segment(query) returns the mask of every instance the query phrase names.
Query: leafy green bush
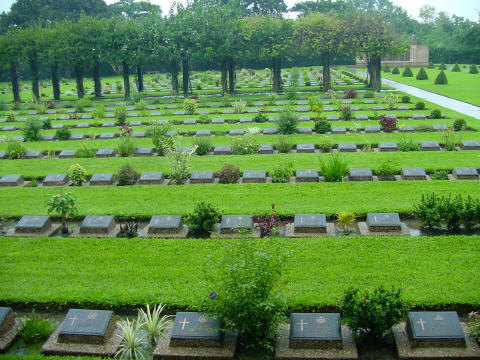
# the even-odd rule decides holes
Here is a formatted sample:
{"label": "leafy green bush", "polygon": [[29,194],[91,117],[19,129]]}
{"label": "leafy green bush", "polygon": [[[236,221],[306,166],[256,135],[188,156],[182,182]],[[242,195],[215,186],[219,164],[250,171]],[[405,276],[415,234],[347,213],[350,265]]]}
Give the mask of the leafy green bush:
{"label": "leafy green bush", "polygon": [[196,204],[192,213],[189,213],[186,217],[186,222],[188,225],[190,234],[196,237],[209,237],[214,228],[215,224],[219,222],[221,214],[218,210],[213,204],[202,202]]}
{"label": "leafy green bush", "polygon": [[476,312],[472,311],[472,312],[468,314],[469,320],[470,318],[469,326],[471,335],[479,342],[480,340],[480,317],[479,312]]}
{"label": "leafy green bush", "polygon": [[42,121],[42,129],[46,130],[51,129],[51,119],[49,118]]}
{"label": "leafy green bush", "polygon": [[479,72],[477,66],[473,64],[473,65],[470,66],[469,73],[472,74],[478,74]]}
{"label": "leafy green bush", "polygon": [[279,135],[277,139],[277,143],[275,144],[275,148],[281,153],[287,153],[292,150],[294,145],[290,138],[286,135]]}
{"label": "leafy green bush", "polygon": [[264,113],[260,112],[253,118],[254,122],[259,123],[264,123],[269,120],[268,119],[266,115]]}
{"label": "leafy green bush", "polygon": [[396,74],[394,75],[399,74],[400,74],[400,72],[398,68],[399,67],[394,67],[393,71],[392,69],[392,74]]}
{"label": "leafy green bush", "polygon": [[395,104],[397,104],[399,99],[397,94],[392,92],[387,95],[384,100],[390,110],[392,110],[395,108]]}
{"label": "leafy green bush", "polygon": [[420,101],[415,104],[415,109],[418,110],[424,110],[425,108],[425,103]]}
{"label": "leafy green bush", "polygon": [[42,128],[42,124],[40,120],[38,120],[28,119],[24,128],[23,129],[23,135],[25,139],[25,141],[39,141],[40,139],[40,132]]}
{"label": "leafy green bush", "polygon": [[197,101],[194,99],[185,99],[183,102],[183,108],[186,114],[191,115],[193,115],[195,112],[197,104]]}
{"label": "leafy green bush", "polygon": [[435,68],[435,64],[434,63],[430,61],[428,65],[428,69],[434,69]]}
{"label": "leafy green bush", "polygon": [[401,298],[401,289],[393,289],[387,290],[381,286],[372,292],[367,292],[360,294],[358,289],[351,288],[346,291],[340,307],[346,323],[353,332],[355,338],[360,341],[365,341],[370,340],[383,342],[388,334],[389,335],[392,327],[402,321],[409,311],[409,305]]}
{"label": "leafy green bush", "polygon": [[418,73],[416,77],[416,80],[428,80],[428,76],[424,68],[421,68]]}
{"label": "leafy green bush", "polygon": [[97,104],[93,112],[94,117],[97,119],[103,119],[105,114],[105,106],[102,104]]}
{"label": "leafy green bush", "polygon": [[16,118],[14,111],[10,111],[12,110],[8,111],[5,114],[7,121],[8,122],[15,122],[15,118]]}
{"label": "leafy green bush", "polygon": [[454,131],[463,131],[467,128],[467,124],[465,120],[463,119],[456,119],[453,124],[453,127]]}
{"label": "leafy green bush", "polygon": [[47,339],[53,331],[53,326],[51,322],[46,319],[36,315],[32,311],[32,313],[27,319],[21,332],[20,333],[20,337],[28,344],[32,344],[39,343]]}
{"label": "leafy green bush", "polygon": [[119,106],[115,107],[115,112],[116,124],[120,126],[121,126],[125,125],[127,116],[127,111],[125,106]]}
{"label": "leafy green bush", "polygon": [[125,134],[119,138],[118,143],[117,151],[120,156],[123,157],[127,157],[133,154],[135,151],[136,146],[132,136],[129,134]]}
{"label": "leafy green bush", "polygon": [[132,185],[136,183],[140,176],[139,174],[132,166],[128,165],[123,165],[119,170],[116,176],[118,183],[119,186]]}
{"label": "leafy green bush", "polygon": [[327,161],[321,161],[320,165],[320,169],[321,175],[325,176],[325,182],[343,182],[344,177],[348,174],[348,163],[337,153],[332,153]]}
{"label": "leafy green bush", "polygon": [[91,102],[87,99],[86,98],[82,98],[77,101],[75,105],[77,112],[83,112],[87,107],[91,106]]}
{"label": "leafy green bush", "polygon": [[217,172],[216,172],[215,176],[219,178],[219,182],[223,184],[230,184],[237,183],[241,176],[241,172],[239,168],[231,164],[224,164],[224,166]]}
{"label": "leafy green bush", "polygon": [[198,121],[199,123],[203,124],[207,124],[211,122],[211,119],[207,114],[203,114],[199,116]]}
{"label": "leafy green bush", "polygon": [[448,180],[448,176],[449,172],[448,170],[434,170],[430,175],[431,179],[434,180]]}
{"label": "leafy green bush", "polygon": [[76,151],[75,156],[77,158],[92,158],[95,156],[96,152],[96,150],[92,148],[89,148],[89,147],[86,141],[82,142],[81,148]]}
{"label": "leafy green bush", "polygon": [[174,147],[167,149],[166,156],[170,166],[171,171],[170,176],[172,183],[178,185],[182,185],[186,183],[190,176],[190,167],[188,166],[189,160],[192,154],[196,151],[196,145],[189,149],[183,149],[178,143],[174,143]]}
{"label": "leafy green bush", "polygon": [[330,136],[326,136],[328,137],[323,137],[319,142],[319,147],[322,151],[323,152],[330,152],[334,145],[332,140]]}
{"label": "leafy green bush", "polygon": [[454,130],[455,129],[451,128],[442,132],[442,139],[444,144],[447,151],[455,151],[460,141],[460,139],[458,135]]}
{"label": "leafy green bush", "polygon": [[337,214],[337,221],[344,227],[343,232],[346,234],[350,233],[349,226],[355,219],[355,215],[353,212],[347,211],[343,211]]}
{"label": "leafy green bush", "polygon": [[194,142],[195,143],[193,144],[197,146],[196,153],[198,155],[205,155],[209,153],[212,149],[213,147],[209,139],[204,138],[200,138]]}
{"label": "leafy green bush", "polygon": [[167,151],[173,147],[175,141],[173,137],[166,135],[170,129],[170,123],[162,123],[156,122],[147,130],[151,135],[153,144],[156,150],[159,155],[165,155]]}
{"label": "leafy green bush", "polygon": [[443,63],[441,63],[438,68],[438,70],[445,71],[443,70],[447,70],[447,68],[445,64]]}
{"label": "leafy green bush", "polygon": [[320,134],[323,134],[328,132],[331,131],[331,125],[328,121],[324,120],[319,120],[314,122],[314,131]]}
{"label": "leafy green bush", "polygon": [[234,112],[234,113],[239,114],[245,112],[247,105],[247,103],[246,102],[242,100],[235,101],[232,105]]}
{"label": "leafy green bush", "polygon": [[448,81],[446,76],[443,70],[437,75],[437,76],[434,83],[437,85],[444,85],[448,84]]}
{"label": "leafy green bush", "polygon": [[289,182],[290,178],[294,175],[295,171],[294,173],[293,163],[289,162],[287,163],[281,163],[275,166],[275,167],[272,173],[272,178],[273,182],[278,183],[284,183]]}
{"label": "leafy green bush", "polygon": [[27,151],[20,141],[12,139],[11,139],[7,141],[7,143],[6,154],[12,159],[21,159]]}
{"label": "leafy green bush", "polygon": [[138,229],[139,223],[133,218],[128,218],[125,222],[125,223],[120,225],[120,231],[118,235],[118,237],[123,238],[133,238],[138,236]]}
{"label": "leafy green bush", "polygon": [[441,112],[441,110],[437,109],[433,109],[430,114],[430,118],[435,119],[440,119],[442,117]]}
{"label": "leafy green bush", "polygon": [[349,104],[342,104],[340,107],[339,112],[340,110],[340,118],[345,121],[351,120],[353,117],[353,112]]}
{"label": "leafy green bush", "polygon": [[461,72],[461,70],[458,63],[457,63],[453,66],[452,71],[453,72]]}
{"label": "leafy green bush", "polygon": [[279,245],[271,239],[267,241],[261,240],[249,240],[243,239],[234,243],[225,249],[225,253],[219,266],[220,271],[216,272],[216,277],[212,286],[213,291],[209,294],[206,304],[208,313],[220,320],[224,329],[237,332],[239,337],[239,341],[248,348],[274,350],[273,345],[278,325],[283,318],[286,305],[284,298],[275,294],[275,288],[281,276],[286,257],[281,251]]}
{"label": "leafy green bush", "polygon": [[60,215],[62,222],[62,231],[64,234],[68,234],[69,230],[66,222],[68,218],[72,217],[78,213],[75,203],[76,199],[71,193],[65,193],[60,192],[60,193],[53,196],[48,202],[48,214],[54,212]]}
{"label": "leafy green bush", "polygon": [[72,164],[69,168],[67,174],[68,172],[69,179],[72,180],[73,184],[77,186],[83,184],[81,183],[87,180],[87,172],[80,164],[76,163],[77,164]]}
{"label": "leafy green bush", "polygon": [[413,77],[413,74],[410,68],[408,67],[406,67],[403,72],[402,75],[404,77]]}
{"label": "leafy green bush", "polygon": [[380,163],[380,165],[375,169],[375,173],[381,177],[386,178],[393,178],[395,174],[399,173],[399,166],[398,162],[390,160],[385,160]]}
{"label": "leafy green bush", "polygon": [[410,103],[411,101],[410,96],[402,96],[401,101],[403,103]]}
{"label": "leafy green bush", "polygon": [[391,72],[391,68],[387,65],[383,67],[382,71],[387,73]]}
{"label": "leafy green bush", "polygon": [[287,107],[280,113],[280,116],[278,120],[277,119],[278,129],[279,133],[284,135],[297,133],[296,132],[297,128],[297,116],[296,114],[291,108]]}
{"label": "leafy green bush", "polygon": [[235,154],[239,154],[243,155],[254,154],[258,152],[259,145],[258,144],[254,136],[243,136],[241,137],[237,137],[232,140],[232,152]]}

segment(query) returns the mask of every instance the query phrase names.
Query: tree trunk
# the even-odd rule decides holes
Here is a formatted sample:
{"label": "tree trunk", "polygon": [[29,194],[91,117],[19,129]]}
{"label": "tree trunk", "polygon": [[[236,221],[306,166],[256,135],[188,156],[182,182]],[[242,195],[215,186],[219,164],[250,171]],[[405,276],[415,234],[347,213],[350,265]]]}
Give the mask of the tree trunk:
{"label": "tree trunk", "polygon": [[68,227],[66,223],[66,219],[65,216],[62,216],[62,230],[63,234],[68,234]]}
{"label": "tree trunk", "polygon": [[35,54],[30,60],[30,64],[32,80],[32,91],[33,97],[35,102],[40,102],[39,83],[39,79],[38,60]]}
{"label": "tree trunk", "polygon": [[137,74],[137,83],[138,81],[137,87],[139,92],[143,92],[144,90],[144,85],[143,72],[142,65],[140,64],[138,64],[136,68]]}
{"label": "tree trunk", "polygon": [[13,60],[10,64],[10,74],[14,99],[14,102],[19,102],[21,101],[19,87],[18,76],[16,63]]}
{"label": "tree trunk", "polygon": [[221,61],[221,79],[222,95],[225,95],[227,92],[227,60],[224,56]]}
{"label": "tree trunk", "polygon": [[76,63],[74,69],[77,87],[77,90],[78,98],[83,98],[85,94],[84,90],[83,79],[83,68],[82,64]]}
{"label": "tree trunk", "polygon": [[372,89],[376,92],[380,92],[381,90],[381,57],[379,56],[372,56],[367,59],[367,67],[370,78],[370,82]]}
{"label": "tree trunk", "polygon": [[129,72],[129,67],[126,61],[123,61],[122,64],[123,75],[124,87],[124,97],[126,100],[130,98],[130,91]]}
{"label": "tree trunk", "polygon": [[60,100],[60,84],[58,74],[58,64],[56,61],[52,64],[51,69],[51,76],[53,91],[54,100]]}
{"label": "tree trunk", "polygon": [[185,98],[188,94],[189,86],[189,64],[188,57],[187,59],[186,57],[182,59],[182,63],[183,79],[183,91]]}
{"label": "tree trunk", "polygon": [[229,82],[229,91],[232,95],[235,91],[235,77],[234,64],[234,60],[231,56],[230,58],[229,56],[227,66],[228,66]]}
{"label": "tree trunk", "polygon": [[179,92],[178,73],[178,69],[175,69],[170,71],[171,77],[172,95],[174,96],[178,96]]}
{"label": "tree trunk", "polygon": [[277,57],[272,60],[272,79],[273,81],[272,86],[273,92],[278,93],[280,92],[282,88],[281,81],[281,60]]}
{"label": "tree trunk", "polygon": [[330,69],[331,59],[329,54],[325,52],[322,56],[323,77],[323,91],[326,92],[331,89],[331,80]]}
{"label": "tree trunk", "polygon": [[98,60],[96,60],[94,65],[93,72],[94,87],[95,95],[98,99],[99,98],[102,96],[102,88],[100,76],[100,65]]}

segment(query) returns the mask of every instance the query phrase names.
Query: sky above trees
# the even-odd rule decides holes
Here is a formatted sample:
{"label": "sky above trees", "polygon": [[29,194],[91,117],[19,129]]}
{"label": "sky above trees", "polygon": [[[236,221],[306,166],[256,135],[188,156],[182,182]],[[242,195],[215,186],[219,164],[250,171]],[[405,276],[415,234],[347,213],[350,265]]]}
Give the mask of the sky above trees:
{"label": "sky above trees", "polygon": [[[480,3],[476,0],[459,0],[455,1],[447,0],[391,0],[395,4],[403,7],[414,18],[418,19],[419,10],[423,5],[428,4],[433,5],[439,11],[443,11],[470,19],[470,20],[478,22],[479,18],[478,11],[480,11]],[[163,13],[167,13],[174,0],[151,0],[151,3],[157,4],[162,7]],[[16,0],[0,0],[0,12],[9,11],[10,7]],[[300,1],[301,0],[285,0],[285,1],[289,7]],[[105,0],[109,4],[116,2],[118,0]],[[186,0],[178,0],[178,2],[186,3]]]}

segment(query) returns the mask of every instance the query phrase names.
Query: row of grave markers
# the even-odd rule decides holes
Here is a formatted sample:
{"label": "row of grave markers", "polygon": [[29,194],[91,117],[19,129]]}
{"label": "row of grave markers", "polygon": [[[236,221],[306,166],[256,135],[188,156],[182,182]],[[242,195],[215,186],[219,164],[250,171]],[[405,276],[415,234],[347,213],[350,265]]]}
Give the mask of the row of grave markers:
{"label": "row of grave markers", "polygon": [[[480,359],[480,349],[470,333],[467,325],[460,320],[456,312],[436,311],[432,312],[410,312],[404,322],[392,328],[399,359],[438,359],[442,358],[473,359]],[[353,335],[348,326],[340,324],[340,313],[291,313],[289,323],[279,325],[275,353],[275,359],[358,359],[358,354]],[[153,350],[153,359],[234,359],[237,345],[237,334],[227,331],[223,331],[221,322],[208,314],[196,312],[177,312]],[[100,310],[70,309],[61,324],[43,345],[41,350],[42,354],[57,355],[114,357],[120,345],[120,325],[112,311]],[[22,327],[22,321],[16,317],[12,309],[8,307],[0,307],[0,350],[5,351],[12,343]]]}

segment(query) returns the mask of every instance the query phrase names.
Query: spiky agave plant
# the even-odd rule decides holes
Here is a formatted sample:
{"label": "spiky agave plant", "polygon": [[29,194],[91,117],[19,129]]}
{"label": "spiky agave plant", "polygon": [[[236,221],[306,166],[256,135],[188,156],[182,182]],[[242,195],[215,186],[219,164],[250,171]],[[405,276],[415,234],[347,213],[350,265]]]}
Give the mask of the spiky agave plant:
{"label": "spiky agave plant", "polygon": [[127,319],[126,321],[120,323],[121,333],[117,335],[121,338],[121,342],[118,350],[115,356],[122,359],[145,360],[147,356],[147,352],[148,344],[145,332],[142,329],[142,324],[135,320],[131,322]]}
{"label": "spiky agave plant", "polygon": [[172,317],[167,315],[162,315],[165,305],[160,304],[154,306],[151,310],[148,304],[146,306],[146,310],[139,309],[138,314],[138,321],[141,325],[145,332],[151,345],[156,345],[160,339],[164,332],[167,326],[169,319]]}

